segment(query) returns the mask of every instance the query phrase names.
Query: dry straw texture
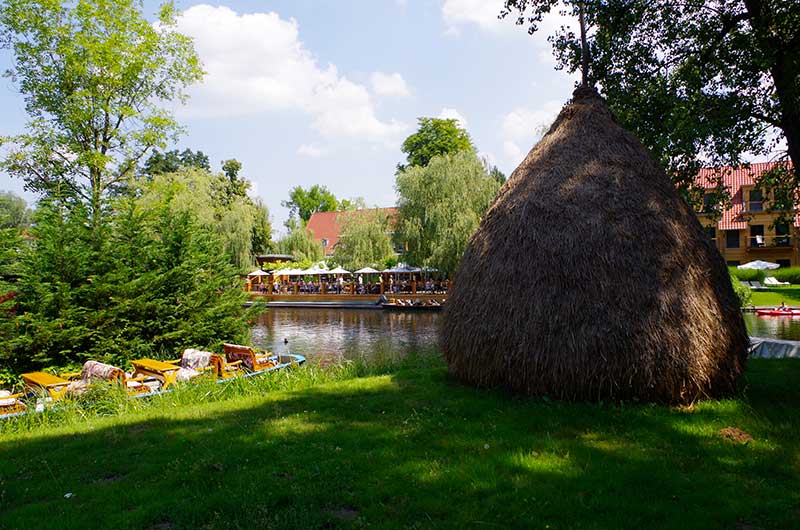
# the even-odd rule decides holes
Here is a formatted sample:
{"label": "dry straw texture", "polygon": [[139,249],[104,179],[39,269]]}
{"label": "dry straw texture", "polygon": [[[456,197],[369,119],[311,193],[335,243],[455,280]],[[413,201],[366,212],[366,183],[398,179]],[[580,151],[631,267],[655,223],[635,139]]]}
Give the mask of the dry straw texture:
{"label": "dry straw texture", "polygon": [[544,138],[531,151],[505,184],[468,246],[449,297],[441,334],[441,345],[452,373],[465,383],[483,387],[504,387],[524,395],[543,395],[570,400],[633,399],[670,403],[684,403],[731,394],[746,361],[748,338],[723,259],[707,239],[693,212],[675,191],[668,177],[634,136],[617,125],[604,100],[592,89],[578,89]]}

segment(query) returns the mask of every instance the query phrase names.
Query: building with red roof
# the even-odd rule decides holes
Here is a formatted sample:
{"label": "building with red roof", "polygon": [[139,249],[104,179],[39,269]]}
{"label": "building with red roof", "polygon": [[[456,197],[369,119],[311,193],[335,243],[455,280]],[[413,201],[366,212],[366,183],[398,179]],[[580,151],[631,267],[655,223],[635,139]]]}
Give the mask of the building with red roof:
{"label": "building with red roof", "polygon": [[[784,267],[800,265],[798,250],[797,228],[800,227],[800,216],[793,215],[790,222],[779,222],[780,213],[771,211],[770,204],[771,198],[769,194],[755,186],[757,177],[781,162],[769,162],[765,163],[753,163],[748,166],[733,168],[727,166],[701,169],[698,178],[698,183],[711,192],[716,186],[720,179],[731,195],[731,206],[722,212],[698,213],[702,225],[729,265],[734,266],[755,260],[762,260],[777,263]],[[709,198],[714,196],[710,193],[705,196]],[[708,212],[711,205],[705,204]]]}
{"label": "building with red roof", "polygon": [[[313,238],[321,243],[326,256],[332,255],[339,238],[341,231],[347,216],[351,215],[355,215],[365,210],[357,210],[355,211],[319,212],[313,213],[305,227],[311,232]],[[379,208],[370,210],[380,212],[386,215],[389,220],[390,226],[394,226],[397,215],[397,208],[393,207],[387,208]]]}

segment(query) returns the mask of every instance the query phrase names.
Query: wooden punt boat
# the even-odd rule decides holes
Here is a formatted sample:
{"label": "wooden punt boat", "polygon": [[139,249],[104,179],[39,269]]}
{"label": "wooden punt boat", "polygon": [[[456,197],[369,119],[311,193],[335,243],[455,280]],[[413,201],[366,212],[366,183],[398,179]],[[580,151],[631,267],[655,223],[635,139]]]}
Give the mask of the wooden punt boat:
{"label": "wooden punt boat", "polygon": [[[284,369],[289,367],[302,365],[306,360],[305,356],[297,354],[287,353],[285,354],[274,354],[269,357],[274,360],[275,364],[265,369],[254,371],[243,371],[234,377],[219,377],[216,381],[217,385],[240,378],[249,378]],[[20,403],[21,407],[14,410],[8,409],[5,411],[0,407],[0,420],[13,417],[44,411],[44,407],[37,404],[35,408],[28,406],[26,410],[24,403]],[[143,398],[167,393],[176,390],[174,386],[168,388],[153,390],[149,392],[142,392],[129,395],[130,398]],[[29,390],[25,396],[29,398],[35,397],[35,393]],[[64,405],[48,406],[48,410],[54,410]],[[51,397],[48,403],[53,402]]]}

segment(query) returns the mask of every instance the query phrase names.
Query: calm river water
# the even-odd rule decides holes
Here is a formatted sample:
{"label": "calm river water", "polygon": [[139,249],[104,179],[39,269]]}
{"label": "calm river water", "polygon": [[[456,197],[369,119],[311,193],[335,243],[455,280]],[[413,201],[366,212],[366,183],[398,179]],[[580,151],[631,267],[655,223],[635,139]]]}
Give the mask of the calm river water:
{"label": "calm river water", "polygon": [[[255,345],[276,352],[289,352],[305,355],[311,362],[332,363],[348,360],[380,358],[399,358],[411,352],[427,354],[437,351],[437,335],[441,312],[407,313],[381,310],[353,309],[332,309],[272,308],[261,315],[252,329],[252,340]],[[753,336],[793,340],[800,340],[800,318],[760,317],[751,313],[745,313],[744,318],[749,334]],[[284,339],[288,339],[288,344],[284,344]]]}
{"label": "calm river water", "polygon": [[[387,358],[399,358],[411,352],[426,354],[437,351],[437,327],[441,316],[440,312],[408,313],[382,310],[364,309],[271,308],[261,315],[252,329],[252,340],[255,345],[277,353],[290,352],[305,355],[310,362],[332,363],[344,360],[369,359],[376,357]],[[288,339],[288,344],[284,344],[284,339]]]}
{"label": "calm river water", "polygon": [[789,340],[800,340],[800,317],[789,317],[759,316],[753,313],[744,313],[744,318],[749,334],[756,337],[771,338]]}

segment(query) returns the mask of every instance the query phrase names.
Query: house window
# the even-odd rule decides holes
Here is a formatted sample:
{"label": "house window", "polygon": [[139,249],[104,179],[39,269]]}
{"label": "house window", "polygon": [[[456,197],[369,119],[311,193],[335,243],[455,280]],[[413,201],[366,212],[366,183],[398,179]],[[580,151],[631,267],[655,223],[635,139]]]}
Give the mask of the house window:
{"label": "house window", "polygon": [[763,192],[759,189],[754,189],[749,192],[749,201],[748,210],[752,212],[763,212]]}
{"label": "house window", "polygon": [[727,266],[732,267],[737,267],[740,265],[740,261],[736,260],[730,260],[732,261],[727,261]]}
{"label": "house window", "polygon": [[781,268],[787,268],[791,266],[791,261],[788,259],[779,259],[775,261],[780,267]]}
{"label": "house window", "polygon": [[731,249],[740,248],[740,239],[739,230],[726,230],[726,248]]}
{"label": "house window", "polygon": [[703,198],[703,206],[702,213],[708,214],[715,213],[718,208],[718,204],[717,197],[713,194],[706,193]]}
{"label": "house window", "polygon": [[775,225],[775,236],[776,234],[775,243],[776,246],[791,246],[791,241],[788,223],[779,223]]}
{"label": "house window", "polygon": [[716,242],[716,227],[714,226],[705,226],[704,230],[707,236],[712,242]]}
{"label": "house window", "polygon": [[750,243],[751,247],[765,247],[764,234],[764,225],[752,225],[750,228]]}
{"label": "house window", "polygon": [[325,238],[322,239],[322,244],[323,248],[327,248],[328,244],[329,244],[329,240]]}

